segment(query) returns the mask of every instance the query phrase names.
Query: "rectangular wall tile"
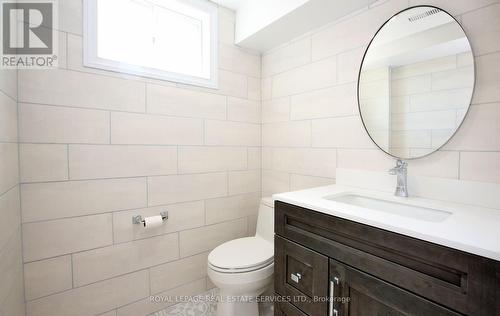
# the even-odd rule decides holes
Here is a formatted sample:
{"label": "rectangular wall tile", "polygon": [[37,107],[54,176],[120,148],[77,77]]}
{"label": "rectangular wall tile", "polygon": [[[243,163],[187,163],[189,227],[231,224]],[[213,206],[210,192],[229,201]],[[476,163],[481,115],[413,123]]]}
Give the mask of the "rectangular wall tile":
{"label": "rectangular wall tile", "polygon": [[299,121],[297,122],[267,123],[262,125],[262,133],[263,135],[262,140],[263,146],[297,147],[306,147],[311,145],[311,121]]}
{"label": "rectangular wall tile", "polygon": [[476,72],[476,77],[475,88],[472,103],[475,104],[479,103],[496,102],[500,101],[500,67],[496,66],[500,64],[500,52],[477,57],[475,58]]}
{"label": "rectangular wall tile", "polygon": [[227,104],[227,119],[233,121],[237,121],[253,123],[261,123],[261,106],[260,101],[256,101],[232,97],[228,97]]}
{"label": "rectangular wall tile", "polygon": [[260,191],[261,187],[261,175],[260,170],[251,170],[249,171],[236,171],[228,173],[228,193],[232,195],[237,194],[248,193]]}
{"label": "rectangular wall tile", "polygon": [[500,4],[496,4],[463,15],[461,21],[465,28],[465,30],[476,55],[480,55],[500,51],[500,45],[498,42],[490,39],[497,37],[500,32]]}
{"label": "rectangular wall tile", "polygon": [[248,98],[248,80],[246,76],[241,74],[223,70],[219,70],[218,75],[219,79],[218,93],[225,95],[243,98]]}
{"label": "rectangular wall tile", "polygon": [[460,179],[474,181],[489,182],[500,183],[500,152],[460,152]]}
{"label": "rectangular wall tile", "polygon": [[217,119],[225,119],[226,115],[226,97],[220,95],[207,93],[186,89],[158,85],[148,84],[147,89],[147,112],[152,113],[178,116]]}
{"label": "rectangular wall tile", "polygon": [[1,194],[9,190],[19,182],[18,151],[18,145],[14,143],[0,143],[0,194]]}
{"label": "rectangular wall tile", "polygon": [[232,170],[242,170],[247,168],[247,149],[243,147],[225,147],[191,146],[189,147],[179,147],[179,173],[189,173],[214,172]]}
{"label": "rectangular wall tile", "polygon": [[266,77],[274,75],[279,73],[305,64],[311,61],[311,37],[305,37],[305,38],[297,40],[263,55],[262,58],[262,68],[263,76]]}
{"label": "rectangular wall tile", "polygon": [[197,145],[203,143],[203,121],[199,119],[181,118],[123,113],[112,113],[111,118],[111,142],[114,144],[140,144],[163,145]]}
{"label": "rectangular wall tile", "polygon": [[261,134],[260,125],[249,123],[230,122],[222,121],[211,121],[207,120],[205,123],[205,145],[212,145],[235,146],[260,146],[260,140]]}
{"label": "rectangular wall tile", "polygon": [[342,53],[337,56],[338,67],[337,71],[338,79],[338,84],[357,82],[361,64],[366,49],[363,45],[363,47],[352,50]]}
{"label": "rectangular wall tile", "polygon": [[67,255],[50,259],[24,264],[25,291],[27,301],[32,300],[44,296],[71,289],[72,287],[72,269],[71,256]]}
{"label": "rectangular wall tile", "polygon": [[373,148],[374,146],[362,125],[360,117],[356,116],[345,117],[329,119],[315,120],[312,121],[312,143],[313,147],[331,147],[354,148]]}
{"label": "rectangular wall tile", "polygon": [[112,218],[111,214],[102,214],[98,215],[88,216],[25,224],[23,226],[23,244],[24,260],[27,262],[66,254],[93,248],[106,246],[112,244]]}
{"label": "rectangular wall tile", "polygon": [[3,249],[8,242],[16,231],[20,230],[20,220],[21,216],[20,205],[19,186],[16,186],[8,191],[0,195],[0,213],[2,217],[2,221],[0,221],[0,250]]}
{"label": "rectangular wall tile", "polygon": [[55,181],[68,180],[68,156],[67,145],[51,144],[20,144],[20,168],[21,182],[38,182]]}
{"label": "rectangular wall tile", "polygon": [[260,78],[251,77],[247,77],[247,81],[248,97],[249,100],[260,101],[262,96],[261,89],[261,82]]}
{"label": "rectangular wall tile", "polygon": [[145,84],[137,81],[127,80],[79,72],[63,70],[44,71],[32,70],[21,70],[19,73],[19,102],[59,105],[122,111],[141,112],[145,112]]}
{"label": "rectangular wall tile", "polygon": [[230,71],[254,77],[260,77],[261,73],[261,61],[260,56],[254,53],[247,52],[243,49],[234,45],[219,44],[219,48],[218,55],[219,63],[218,65],[220,69],[224,69]]}
{"label": "rectangular wall tile", "polygon": [[272,88],[272,94],[273,98],[281,97],[322,88],[335,85],[337,81],[336,71],[337,72],[336,58],[334,57],[323,60],[302,66],[280,74],[273,77]]}
{"label": "rectangular wall tile", "polygon": [[174,174],[177,173],[177,150],[175,147],[155,146],[138,146],[116,145],[69,145],[69,170],[71,179],[87,179],[108,178]]}
{"label": "rectangular wall tile", "polygon": [[48,106],[25,104],[19,104],[19,116],[20,142],[47,143],[109,143],[110,138],[109,133],[109,113],[104,111]]}
{"label": "rectangular wall tile", "polygon": [[377,171],[384,172],[395,166],[395,162],[394,159],[377,148],[378,149],[372,148],[374,149],[338,149],[337,164],[337,168],[350,169],[357,169],[373,171]]}
{"label": "rectangular wall tile", "polygon": [[227,177],[225,173],[209,173],[207,174],[181,175],[154,177],[148,178],[149,190],[148,194],[149,200],[149,205],[156,205],[173,203],[196,200],[219,197],[227,194]]}
{"label": "rectangular wall tile", "polygon": [[290,191],[290,174],[288,173],[271,170],[262,170],[262,196],[271,196],[272,194]]}
{"label": "rectangular wall tile", "polygon": [[22,257],[21,234],[21,230],[19,227],[10,237],[3,249],[0,249],[0,266],[0,272],[2,276],[2,282],[0,282],[0,298],[6,299],[13,294],[13,290],[18,286],[18,282],[22,283]]}
{"label": "rectangular wall tile", "polygon": [[248,169],[260,169],[261,167],[262,156],[262,152],[260,147],[251,147],[253,148],[248,148]]}
{"label": "rectangular wall tile", "polygon": [[82,2],[77,0],[67,0],[59,2],[59,29],[66,32],[78,34],[82,34],[83,26],[82,19],[77,17],[82,17]]}
{"label": "rectangular wall tile", "polygon": [[272,166],[273,170],[305,175],[323,177],[335,178],[336,160],[336,149],[302,148],[274,148],[272,155]]}
{"label": "rectangular wall tile", "polygon": [[284,97],[265,101],[262,102],[262,122],[265,123],[281,122],[285,122],[290,120],[290,97]]}
{"label": "rectangular wall tile", "polygon": [[18,89],[17,84],[18,86],[18,78],[17,74],[18,70],[16,69],[3,69],[1,70],[0,81],[0,90],[8,96],[10,96],[13,100],[17,99]]}
{"label": "rectangular wall tile", "polygon": [[16,101],[4,93],[0,91],[0,141],[9,142],[13,142],[17,141],[18,132],[17,131],[17,105]]}
{"label": "rectangular wall tile", "polygon": [[459,152],[444,151],[434,152],[431,156],[421,158],[410,162],[409,165],[408,174],[413,175],[434,177],[458,179],[459,175]]}
{"label": "rectangular wall tile", "polygon": [[108,211],[130,209],[144,207],[147,205],[146,178],[134,178],[130,179],[119,179],[63,182],[28,184],[21,185],[23,212],[23,222],[26,222],[92,214]]}
{"label": "rectangular wall tile", "polygon": [[331,117],[351,115],[358,113],[357,92],[357,88],[356,84],[345,84],[302,94],[292,96],[291,101],[291,119],[296,120]]}
{"label": "rectangular wall tile", "polygon": [[[219,43],[234,44],[234,33],[235,31],[234,26],[235,22],[234,19],[228,19],[219,15],[218,24],[218,29],[219,33],[218,36]],[[219,11],[222,8],[224,7],[219,7]]]}
{"label": "rectangular wall tile", "polygon": [[[205,211],[203,201],[197,201],[195,202],[190,202],[153,207],[136,209],[128,211],[113,212],[113,225],[114,241],[117,243],[147,238],[168,233],[199,227],[204,225]],[[133,216],[140,215],[144,218],[151,216],[156,216],[165,211],[168,211],[168,220],[158,227],[145,229],[140,225],[133,225],[131,219]]]}
{"label": "rectangular wall tile", "polygon": [[331,178],[327,178],[311,176],[298,175],[292,174],[290,177],[290,191],[301,190],[323,186],[330,185],[335,183],[335,179]]}
{"label": "rectangular wall tile", "polygon": [[206,223],[207,225],[236,219],[257,214],[260,203],[260,192],[258,193],[253,193],[234,196],[212,199],[205,201],[206,215]]}
{"label": "rectangular wall tile", "polygon": [[166,235],[109,246],[93,250],[73,254],[73,273],[75,286],[80,286],[134,271],[178,259],[179,255],[178,233]]}
{"label": "rectangular wall tile", "polygon": [[6,297],[5,295],[5,302],[9,302],[9,304],[3,304],[0,311],[3,315],[16,316],[26,316],[25,309],[24,288],[22,271],[20,271],[15,274],[15,279],[11,287],[10,286],[10,291]]}
{"label": "rectangular wall tile", "polygon": [[96,315],[124,305],[146,297],[149,293],[148,272],[144,270],[112,279],[100,282],[43,298],[29,302],[27,306],[27,316],[45,316],[64,315],[81,316]]}
{"label": "rectangular wall tile", "polygon": [[455,135],[445,147],[445,149],[450,150],[487,151],[500,151],[500,138],[492,136],[495,135],[500,135],[500,107],[500,103],[494,103],[482,105],[471,106],[467,115],[462,125]]}
{"label": "rectangular wall tile", "polygon": [[247,222],[245,218],[222,223],[184,231],[180,233],[180,251],[181,257],[186,257],[208,251],[225,242],[230,240],[246,236],[247,232]]}
{"label": "rectangular wall tile", "polygon": [[268,77],[270,78],[262,78],[261,81],[261,96],[262,100],[268,100],[272,98],[272,77]]}
{"label": "rectangular wall tile", "polygon": [[151,293],[153,294],[162,292],[194,281],[203,278],[207,275],[207,267],[208,253],[203,253],[198,255],[193,256],[150,268],[151,288]]}

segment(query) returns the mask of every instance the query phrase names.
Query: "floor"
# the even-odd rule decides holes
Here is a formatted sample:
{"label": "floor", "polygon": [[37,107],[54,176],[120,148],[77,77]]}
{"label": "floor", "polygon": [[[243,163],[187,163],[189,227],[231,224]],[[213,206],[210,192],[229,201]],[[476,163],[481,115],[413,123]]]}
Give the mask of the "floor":
{"label": "floor", "polygon": [[[194,297],[191,301],[177,304],[169,307],[165,309],[154,313],[149,316],[216,316],[216,298],[218,293],[218,289],[213,289],[205,293]],[[263,304],[259,304],[259,312],[260,316],[273,316],[273,307],[271,303],[265,303]]]}

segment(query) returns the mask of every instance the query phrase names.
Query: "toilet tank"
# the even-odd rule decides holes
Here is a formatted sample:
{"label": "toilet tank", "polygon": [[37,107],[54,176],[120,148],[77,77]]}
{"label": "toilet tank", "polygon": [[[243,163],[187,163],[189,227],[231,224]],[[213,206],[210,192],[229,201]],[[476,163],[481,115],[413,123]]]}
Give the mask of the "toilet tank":
{"label": "toilet tank", "polygon": [[257,223],[256,232],[256,236],[263,238],[274,244],[274,202],[271,197],[262,198],[259,208]]}

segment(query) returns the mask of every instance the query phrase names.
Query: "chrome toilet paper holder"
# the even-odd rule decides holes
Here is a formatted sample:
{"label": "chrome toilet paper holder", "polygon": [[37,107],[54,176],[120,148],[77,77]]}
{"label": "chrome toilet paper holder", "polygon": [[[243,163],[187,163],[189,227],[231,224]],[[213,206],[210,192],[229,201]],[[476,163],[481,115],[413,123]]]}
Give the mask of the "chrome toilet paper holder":
{"label": "chrome toilet paper holder", "polygon": [[[144,226],[145,226],[145,221],[141,215],[135,215],[137,216],[133,216],[132,219],[133,224],[140,224]],[[163,221],[166,221],[168,218],[168,212],[166,211],[162,212],[160,212],[160,214],[162,218]]]}

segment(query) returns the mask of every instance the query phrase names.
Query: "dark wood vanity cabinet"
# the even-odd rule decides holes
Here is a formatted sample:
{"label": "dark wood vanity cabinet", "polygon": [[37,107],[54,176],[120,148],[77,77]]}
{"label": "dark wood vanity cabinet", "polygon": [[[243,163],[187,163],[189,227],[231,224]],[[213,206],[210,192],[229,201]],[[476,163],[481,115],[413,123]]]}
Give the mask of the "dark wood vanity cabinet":
{"label": "dark wood vanity cabinet", "polygon": [[410,237],[277,201],[275,205],[275,288],[276,294],[275,315],[344,316],[400,315],[471,315],[500,316],[500,262]]}

